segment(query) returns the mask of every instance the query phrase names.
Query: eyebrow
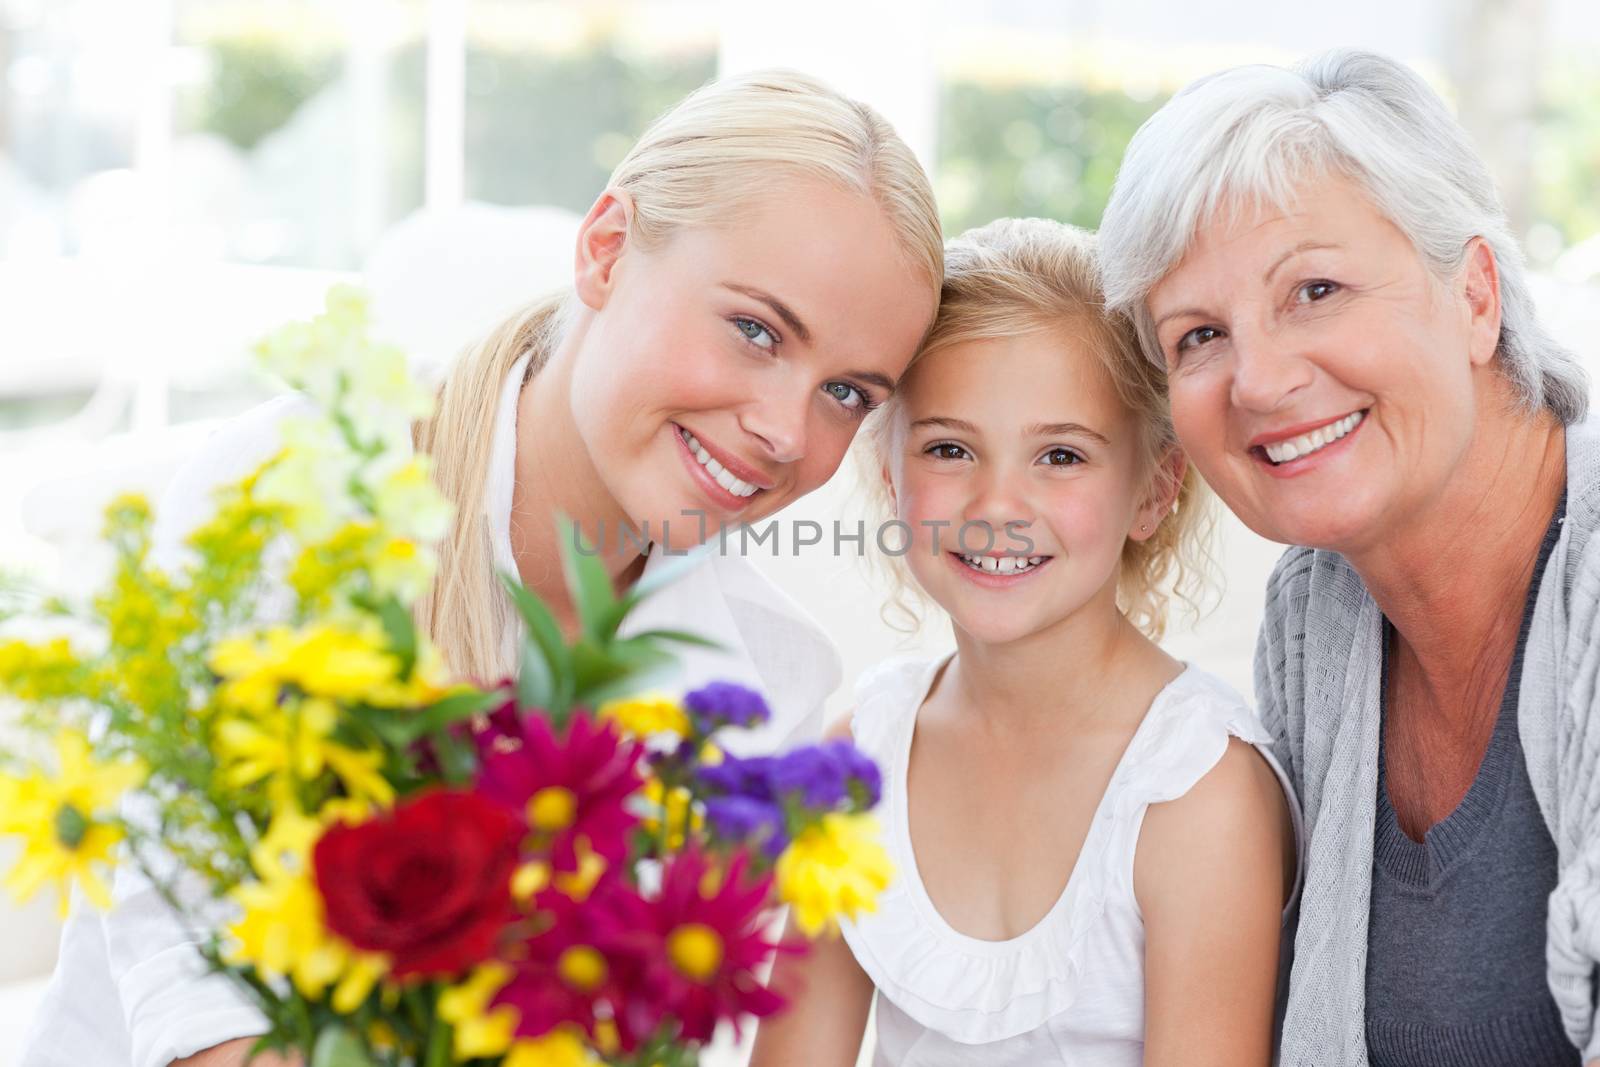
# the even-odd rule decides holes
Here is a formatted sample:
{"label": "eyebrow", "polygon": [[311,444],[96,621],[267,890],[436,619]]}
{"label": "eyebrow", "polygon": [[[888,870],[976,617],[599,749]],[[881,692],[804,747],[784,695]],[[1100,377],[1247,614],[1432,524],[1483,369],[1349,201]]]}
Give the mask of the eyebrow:
{"label": "eyebrow", "polygon": [[1269,282],[1284,263],[1294,256],[1307,251],[1333,249],[1341,246],[1331,243],[1308,240],[1301,243],[1290,249],[1277,259],[1274,263],[1262,276],[1263,283]]}
{"label": "eyebrow", "polygon": [[[775,296],[760,289],[730,282],[722,282],[723,287],[760,301],[768,305],[802,341],[808,342],[812,339],[810,332],[795,312]],[[891,381],[887,387],[893,387]]]}
{"label": "eyebrow", "polygon": [[[1336,249],[1342,247],[1338,244],[1309,240],[1300,243],[1280,256],[1262,276],[1263,284],[1268,283],[1275,274],[1290,258],[1301,253],[1314,250]],[[1154,321],[1153,325],[1156,330],[1172,319],[1192,316],[1203,318],[1208,317],[1209,312],[1197,307],[1190,307],[1167,313]]]}
{"label": "eyebrow", "polygon": [[1103,445],[1110,445],[1109,440],[1101,433],[1081,424],[1073,422],[1064,422],[1060,423],[1036,423],[1026,427],[1026,433],[1030,436],[1050,437],[1080,435],[1091,439]]}
{"label": "eyebrow", "polygon": [[[1073,422],[1061,422],[1059,423],[1035,423],[1025,427],[1025,434],[1029,436],[1058,436],[1081,435],[1108,446],[1110,441],[1102,434],[1081,424]],[[934,416],[916,420],[909,427],[913,429],[924,426],[934,426],[975,435],[979,434],[978,429],[970,422],[948,417]]]}

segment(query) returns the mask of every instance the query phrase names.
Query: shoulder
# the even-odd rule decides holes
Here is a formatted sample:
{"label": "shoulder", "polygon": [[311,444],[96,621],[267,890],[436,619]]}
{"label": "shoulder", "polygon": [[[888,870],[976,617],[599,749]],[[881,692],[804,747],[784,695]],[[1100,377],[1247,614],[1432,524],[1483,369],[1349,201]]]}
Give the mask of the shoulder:
{"label": "shoulder", "polygon": [[1172,800],[1151,805],[1145,816],[1136,848],[1135,892],[1144,913],[1191,899],[1199,886],[1271,885],[1275,893],[1281,893],[1286,871],[1290,870],[1296,848],[1292,814],[1283,784],[1261,750],[1237,736],[1228,737],[1221,757],[1186,791]]}
{"label": "shoulder", "polygon": [[1272,737],[1248,703],[1227,681],[1192,666],[1164,692],[1162,703],[1151,712],[1160,717],[1136,741],[1137,772],[1142,780],[1132,795],[1146,805],[1136,844],[1136,881],[1143,890],[1166,883],[1179,890],[1184,879],[1196,876],[1193,864],[1214,862],[1217,855],[1253,857],[1279,872],[1296,850],[1292,788],[1266,748]]}

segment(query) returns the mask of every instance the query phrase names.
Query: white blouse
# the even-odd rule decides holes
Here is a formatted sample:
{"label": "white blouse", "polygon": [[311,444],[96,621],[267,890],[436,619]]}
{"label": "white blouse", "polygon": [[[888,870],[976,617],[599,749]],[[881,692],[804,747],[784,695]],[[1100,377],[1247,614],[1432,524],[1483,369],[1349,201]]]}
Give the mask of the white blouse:
{"label": "white blouse", "polygon": [[916,716],[943,661],[893,660],[871,669],[858,683],[853,738],[884,770],[884,788],[879,813],[897,876],[873,912],[843,926],[844,939],[875,986],[876,1067],[1036,1067],[1051,1064],[1135,1067],[1142,1062],[1144,1023],[1144,925],[1133,887],[1134,860],[1142,820],[1149,805],[1180,798],[1217,764],[1233,736],[1256,745],[1281,780],[1300,830],[1292,788],[1265,746],[1270,738],[1244,700],[1221,679],[1191,666],[1159,693],[1137,729],[1106,788],[1063,892],[1041,921],[1017,937],[999,942],[974,938],[952,929],[935,908],[918,872],[909,830],[906,773]]}
{"label": "white blouse", "polygon": [[[30,1032],[20,1067],[160,1067],[230,1039],[264,1032],[262,1016],[227,977],[208,973],[192,942],[148,883],[129,868],[119,868],[114,887],[116,906],[103,916],[77,894],[62,936],[58,963]],[[678,672],[657,687],[678,694],[713,680],[734,681],[762,690],[774,713],[769,725],[726,738],[726,747],[746,755],[814,740],[820,733],[823,703],[843,676],[839,655],[822,628],[745,559],[719,553],[714,540],[705,555],[677,580],[645,600],[623,624],[624,635],[659,628],[687,629],[718,643],[723,648],[677,647]],[[288,395],[272,400],[228,423],[178,473],[161,501],[155,534],[155,558],[172,561],[186,533],[209,515],[211,488],[244,475],[278,450],[280,420],[303,409],[304,400]],[[485,501],[497,566],[516,574],[509,533],[514,470],[517,402],[527,357],[508,374],[499,403]],[[653,546],[643,572],[646,576],[682,558]]]}

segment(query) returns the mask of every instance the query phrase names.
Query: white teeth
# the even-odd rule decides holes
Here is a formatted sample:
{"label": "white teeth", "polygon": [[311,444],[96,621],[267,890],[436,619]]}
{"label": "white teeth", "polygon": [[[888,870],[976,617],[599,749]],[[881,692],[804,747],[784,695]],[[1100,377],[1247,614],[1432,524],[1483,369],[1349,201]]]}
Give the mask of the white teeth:
{"label": "white teeth", "polygon": [[698,461],[712,476],[719,486],[738,497],[749,497],[757,491],[758,487],[735,477],[707,452],[704,448],[687,430],[683,430],[682,435],[687,445]]}
{"label": "white teeth", "polygon": [[1264,451],[1273,463],[1280,464],[1312,453],[1348,435],[1363,419],[1364,411],[1357,411],[1337,421],[1295,438],[1265,446]]}
{"label": "white teeth", "polygon": [[1032,569],[1051,557],[1044,556],[1024,557],[1014,557],[976,556],[960,554],[959,558],[969,567],[987,573],[1005,575],[1019,574]]}

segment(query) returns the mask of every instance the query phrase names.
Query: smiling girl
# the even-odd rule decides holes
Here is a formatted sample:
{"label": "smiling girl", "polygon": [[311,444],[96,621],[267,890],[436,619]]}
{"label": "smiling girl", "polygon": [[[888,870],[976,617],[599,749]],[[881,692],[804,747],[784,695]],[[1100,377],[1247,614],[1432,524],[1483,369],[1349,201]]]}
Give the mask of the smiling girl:
{"label": "smiling girl", "polygon": [[918,587],[951,617],[957,652],[936,662],[886,662],[862,678],[847,729],[886,771],[881,816],[898,877],[877,908],[802,959],[781,962],[777,983],[798,1000],[794,1010],[761,1026],[754,1064],[853,1065],[876,989],[876,1064],[1265,1064],[1270,1060],[1284,908],[1293,899],[1297,870],[1293,802],[1252,710],[1220,679],[1173,659],[1158,646],[1172,576],[1187,591],[1204,524],[1198,486],[1175,444],[1161,377],[1141,356],[1130,324],[1103,313],[1091,236],[1045,220],[999,220],[948,245],[943,301],[929,342],[871,436],[889,507],[914,532],[905,559]]}

